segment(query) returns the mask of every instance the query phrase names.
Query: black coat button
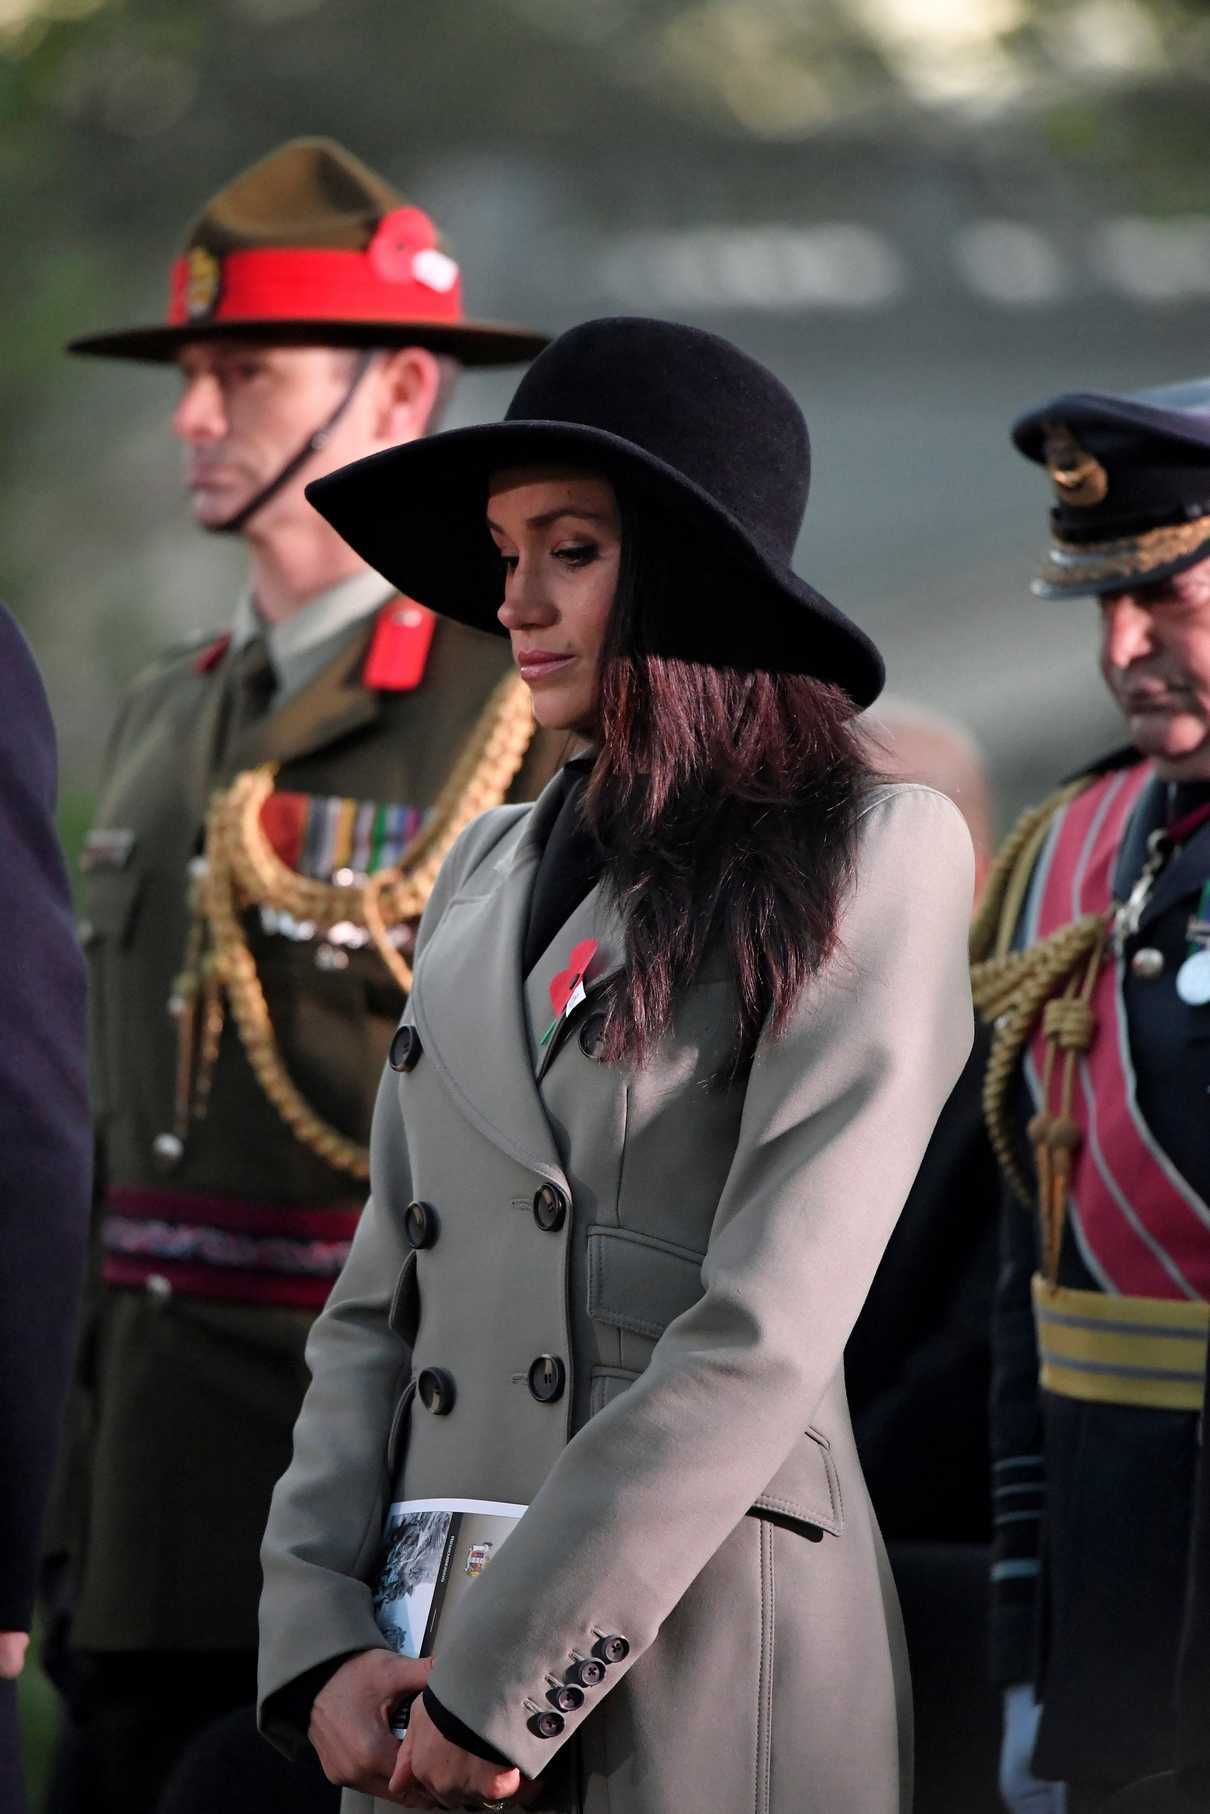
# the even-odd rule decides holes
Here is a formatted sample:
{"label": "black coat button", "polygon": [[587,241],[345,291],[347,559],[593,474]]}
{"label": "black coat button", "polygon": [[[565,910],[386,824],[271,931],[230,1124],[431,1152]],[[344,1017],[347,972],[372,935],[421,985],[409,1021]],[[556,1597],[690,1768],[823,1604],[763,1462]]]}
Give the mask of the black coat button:
{"label": "black coat button", "polygon": [[623,1661],[629,1654],[630,1646],[627,1640],[620,1635],[602,1636],[594,1648],[594,1655],[608,1665],[615,1665]]}
{"label": "black coat button", "polygon": [[565,1721],[560,1713],[550,1710],[545,1710],[534,1715],[528,1723],[531,1730],[540,1738],[549,1740],[557,1737],[564,1731]]}
{"label": "black coat button", "polygon": [[426,1368],[420,1374],[417,1381],[417,1392],[424,1407],[433,1415],[444,1415],[449,1413],[453,1406],[456,1394],[455,1384],[449,1373],[439,1368]]}
{"label": "black coat button", "polygon": [[538,1227],[545,1232],[555,1232],[561,1227],[566,1217],[568,1205],[566,1195],[558,1186],[547,1182],[539,1188],[533,1197],[533,1215]]}
{"label": "black coat button", "polygon": [[389,1063],[391,1068],[397,1072],[409,1072],[414,1069],[420,1058],[422,1051],[422,1043],[416,1028],[411,1025],[401,1025],[396,1031],[392,1038],[389,1050]]}
{"label": "black coat button", "polygon": [[600,1686],[606,1675],[605,1663],[594,1657],[580,1658],[568,1672],[568,1680],[585,1689],[593,1689]]}
{"label": "black coat button", "polygon": [[585,1698],[583,1691],[572,1683],[562,1683],[550,1689],[547,1697],[561,1714],[569,1714],[577,1711],[583,1706]]}
{"label": "black coat button", "polygon": [[430,1247],[435,1243],[438,1232],[438,1221],[436,1213],[431,1204],[414,1199],[408,1205],[404,1213],[404,1222],[406,1237],[415,1250]]}
{"label": "black coat button", "polygon": [[541,1403],[553,1403],[562,1396],[566,1381],[566,1369],[562,1359],[545,1353],[536,1358],[529,1369],[528,1383],[532,1396]]}

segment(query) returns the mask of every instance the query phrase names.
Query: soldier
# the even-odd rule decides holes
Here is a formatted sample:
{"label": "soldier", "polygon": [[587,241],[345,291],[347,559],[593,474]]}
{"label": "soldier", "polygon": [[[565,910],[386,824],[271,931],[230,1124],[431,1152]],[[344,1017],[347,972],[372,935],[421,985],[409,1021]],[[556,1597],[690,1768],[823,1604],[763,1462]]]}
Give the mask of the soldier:
{"label": "soldier", "polygon": [[365,568],[304,500],[305,483],[352,458],[425,434],[443,405],[459,365],[518,362],[544,344],[538,335],[464,319],[458,270],[427,217],[337,144],[309,139],[287,144],[235,179],[203,208],[173,269],[169,323],[75,341],[72,351],[178,365],[183,387],[173,420],[198,526],[246,540],[250,579],[222,634],[170,652],[134,684],[107,749],[93,827],[83,849],[94,998],[94,1067],[103,1173],[98,1229],[99,1281],[82,1363],[86,1441],[60,1496],[60,1540],[73,1559],[72,1724],[55,1799],[60,1807],[149,1809],[181,1744],[208,1721],[253,1697],[259,1538],[304,1387],[303,1340],[345,1257],[364,1195],[371,1103],[407,986],[413,929],[443,854],[465,822],[491,804],[532,798],[562,754],[562,740],[533,742],[527,691],[511,668],[507,642],[432,617]]}
{"label": "soldier", "polygon": [[984,1094],[991,1131],[1007,1184],[994,1340],[994,1666],[1007,1695],[1002,1786],[1012,1809],[1060,1809],[1083,1814],[1132,1781],[1171,1767],[1178,1739],[1175,1676],[1185,1598],[1210,1298],[1210,1147],[1204,1128],[1210,1073],[1210,381],[1126,395],[1066,394],[1023,417],[1013,432],[1019,450],[1049,470],[1057,498],[1039,595],[1100,600],[1102,674],[1128,725],[1130,746],[1095,765],[1022,819],[998,857],[974,934],[976,1001],[995,1029]]}

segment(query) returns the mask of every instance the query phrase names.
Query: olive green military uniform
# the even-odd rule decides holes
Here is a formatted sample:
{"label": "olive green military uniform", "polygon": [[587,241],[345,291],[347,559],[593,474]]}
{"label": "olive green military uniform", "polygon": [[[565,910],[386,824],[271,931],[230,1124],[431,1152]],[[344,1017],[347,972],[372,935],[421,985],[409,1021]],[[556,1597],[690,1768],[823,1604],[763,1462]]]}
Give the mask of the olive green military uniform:
{"label": "olive green military uniform", "polygon": [[[306,1381],[302,1350],[312,1312],[173,1289],[168,1262],[139,1289],[102,1285],[95,1315],[89,1476],[78,1511],[79,1585],[73,1641],[85,1650],[238,1649],[254,1647],[259,1543],[272,1485],[289,1460],[290,1434]],[[230,1016],[224,1026],[205,1119],[193,1123],[177,1165],[164,1171],[155,1145],[172,1123],[178,1030],[167,1010],[189,932],[187,869],[198,850],[233,654],[209,666],[192,649],[163,660],[135,685],[111,743],[100,788],[85,894],[93,985],[93,1058],[108,1206],[161,1198],[168,1216],[187,1208],[186,1226],[207,1226],[209,1200],[322,1211],[359,1207],[364,1187],[299,1141],[263,1094]],[[344,636],[311,683],[253,728],[245,757],[278,762],[277,790],[307,797],[314,817],[343,800],[429,808],[509,661],[506,647],[450,623],[438,623],[423,680],[414,691],[373,691],[361,679],[374,620]],[[265,928],[251,915],[250,940],[286,1070],[319,1115],[356,1140],[367,1141],[377,1081],[403,998],[376,951]],[[531,798],[552,768],[550,740],[538,737],[516,778],[509,797]]]}

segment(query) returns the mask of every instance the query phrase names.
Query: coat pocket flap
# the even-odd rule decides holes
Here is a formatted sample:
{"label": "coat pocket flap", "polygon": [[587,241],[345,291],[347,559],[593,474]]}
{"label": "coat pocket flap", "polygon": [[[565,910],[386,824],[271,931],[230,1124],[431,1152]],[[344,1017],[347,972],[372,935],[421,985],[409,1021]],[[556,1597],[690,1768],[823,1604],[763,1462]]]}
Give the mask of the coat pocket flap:
{"label": "coat pocket flap", "polygon": [[594,1320],[657,1340],[667,1326],[702,1297],[702,1254],[640,1233],[616,1228],[593,1227],[588,1234],[588,1313]]}
{"label": "coat pocket flap", "polygon": [[763,1513],[838,1536],[844,1531],[844,1510],[839,1478],[829,1441],[820,1431],[810,1426],[766,1489],[754,1502],[752,1510],[758,1516]]}

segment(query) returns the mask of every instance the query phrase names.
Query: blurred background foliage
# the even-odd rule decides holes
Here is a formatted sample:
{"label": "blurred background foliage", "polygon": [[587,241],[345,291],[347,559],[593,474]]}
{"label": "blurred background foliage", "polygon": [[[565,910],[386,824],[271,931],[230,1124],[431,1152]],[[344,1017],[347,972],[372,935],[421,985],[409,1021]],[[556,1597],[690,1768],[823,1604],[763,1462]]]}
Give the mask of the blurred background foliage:
{"label": "blurred background foliage", "polygon": [[[242,573],[238,549],[205,540],[187,526],[166,422],[174,381],[162,370],[63,359],[71,334],[160,315],[169,261],[195,208],[238,168],[292,133],[331,132],[434,213],[464,264],[472,307],[557,329],[586,314],[624,309],[688,318],[730,334],[782,371],[809,412],[818,468],[799,564],[886,643],[896,689],[964,714],[986,741],[1006,808],[1113,735],[1090,665],[1090,613],[1031,604],[1026,586],[1044,526],[1045,484],[1007,446],[1011,416],[1055,387],[1156,382],[1210,366],[1210,13],[1200,0],[442,0],[0,0],[0,188],[8,215],[0,548],[0,587],[32,634],[59,714],[66,785],[78,820],[120,687],[158,645],[227,617]],[[512,388],[511,374],[465,382],[458,419],[497,411]]]}

